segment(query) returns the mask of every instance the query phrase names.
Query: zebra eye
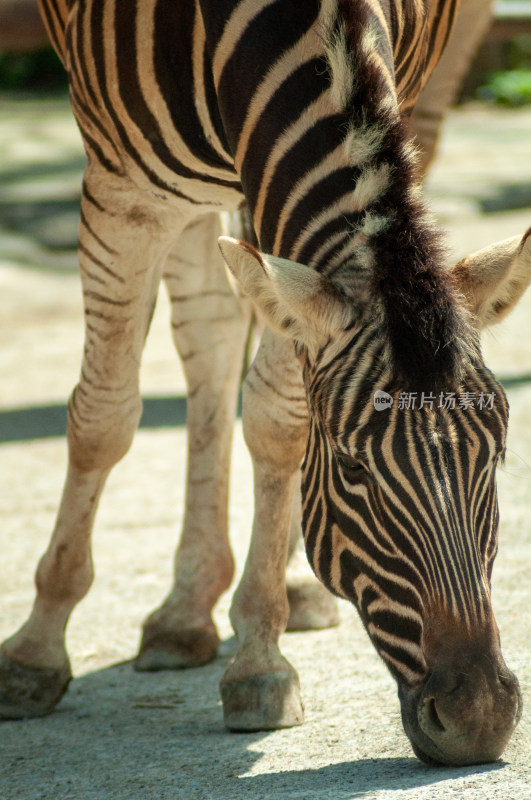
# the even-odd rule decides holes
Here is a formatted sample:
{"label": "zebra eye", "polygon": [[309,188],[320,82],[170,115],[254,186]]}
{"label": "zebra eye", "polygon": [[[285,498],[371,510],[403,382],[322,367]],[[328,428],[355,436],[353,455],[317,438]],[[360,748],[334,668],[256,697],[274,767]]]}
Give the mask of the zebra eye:
{"label": "zebra eye", "polygon": [[336,453],[336,459],[344,472],[350,478],[355,479],[369,475],[368,471],[362,463],[354,457],[343,453]]}

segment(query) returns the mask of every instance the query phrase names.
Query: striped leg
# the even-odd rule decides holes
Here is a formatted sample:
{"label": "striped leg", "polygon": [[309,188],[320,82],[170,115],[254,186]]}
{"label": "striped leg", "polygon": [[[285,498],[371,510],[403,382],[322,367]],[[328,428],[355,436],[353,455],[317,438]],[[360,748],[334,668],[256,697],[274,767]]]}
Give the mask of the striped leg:
{"label": "striped leg", "polygon": [[188,429],[188,467],[185,516],[182,535],[176,556],[174,586],[163,604],[146,620],[136,666],[140,671],[197,666],[212,659],[217,651],[219,640],[212,618],[212,610],[219,597],[230,586],[234,570],[227,529],[228,482],[232,433],[246,337],[250,319],[249,309],[234,294],[229,285],[217,244],[219,221],[217,215],[209,215],[196,221],[183,233],[173,254],[168,259],[166,281],[172,304],[172,324],[174,340],[182,359],[188,385],[187,425]]}
{"label": "striped leg", "polygon": [[253,460],[255,484],[255,516],[251,544],[243,577],[235,594],[231,610],[231,620],[239,641],[239,649],[221,684],[225,723],[230,729],[241,730],[271,729],[301,724],[303,716],[298,677],[294,669],[281,654],[278,645],[279,636],[285,630],[289,612],[285,575],[289,542],[291,509],[307,438],[307,410],[299,363],[294,357],[293,346],[266,330],[253,367],[244,384],[244,432]]}
{"label": "striped leg", "polygon": [[[303,631],[321,629],[339,625],[339,613],[336,599],[315,577],[311,571],[304,551],[301,521],[302,511],[300,477],[297,481],[293,499],[288,552],[287,577],[287,593],[289,605],[289,616],[286,631]],[[249,214],[246,210],[237,214],[226,215],[225,219],[224,234],[244,240],[258,248],[258,240],[250,222]]]}
{"label": "striped leg", "polygon": [[85,349],[80,380],[70,399],[68,413],[68,445],[69,461],[66,482],[55,528],[48,549],[40,561],[36,575],[37,594],[31,615],[19,631],[2,645],[0,659],[0,716],[7,718],[38,716],[50,712],[66,690],[71,674],[64,636],[69,614],[87,592],[93,579],[90,537],[99,497],[111,468],[129,449],[141,412],[138,379],[140,359],[165,255],[172,239],[161,227],[160,218],[143,204],[144,199],[119,182],[87,172],[83,198],[79,248],[85,311]]}

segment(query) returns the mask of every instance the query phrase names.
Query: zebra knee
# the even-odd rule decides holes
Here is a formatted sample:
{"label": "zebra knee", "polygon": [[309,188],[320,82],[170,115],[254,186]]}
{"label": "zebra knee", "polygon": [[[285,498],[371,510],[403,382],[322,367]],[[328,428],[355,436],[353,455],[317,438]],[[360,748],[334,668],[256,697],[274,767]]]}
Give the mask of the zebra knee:
{"label": "zebra knee", "polygon": [[299,414],[288,407],[282,408],[275,405],[268,396],[262,397],[257,394],[252,382],[246,379],[242,388],[243,411],[242,416],[245,441],[254,462],[269,466],[280,473],[292,473],[299,469],[304,454],[307,438],[307,417]]}
{"label": "zebra knee", "polygon": [[131,446],[142,412],[142,401],[138,393],[124,400],[94,402],[81,408],[77,400],[81,386],[77,386],[71,397],[68,407],[67,433],[70,465],[82,473],[98,471],[108,471],[125,456]]}
{"label": "zebra knee", "polygon": [[305,451],[308,434],[308,410],[300,363],[296,359],[292,344],[266,329],[252,367],[247,374],[242,387],[243,413],[243,426],[246,443],[255,463],[260,463],[272,469],[277,473],[290,474],[299,469]]}

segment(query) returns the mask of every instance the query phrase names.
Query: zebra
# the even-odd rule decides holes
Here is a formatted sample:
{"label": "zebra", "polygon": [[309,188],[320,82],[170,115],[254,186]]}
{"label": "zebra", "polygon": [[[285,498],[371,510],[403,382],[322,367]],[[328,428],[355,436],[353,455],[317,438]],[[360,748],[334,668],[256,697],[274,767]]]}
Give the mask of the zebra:
{"label": "zebra", "polygon": [[[80,380],[68,403],[68,473],[54,533],[36,572],[37,597],[29,619],[2,646],[0,656],[0,715],[6,719],[46,714],[56,706],[72,678],[63,635],[71,611],[89,589],[93,576],[90,536],[99,498],[111,468],[129,449],[141,412],[137,373],[159,283],[164,275],[172,303],[172,329],[188,380],[189,462],[186,515],[175,567],[175,584],[163,604],[146,620],[136,665],[140,671],[195,666],[214,658],[219,641],[210,611],[231,580],[234,567],[227,536],[227,464],[240,369],[252,303],[267,325],[243,389],[245,437],[254,461],[255,518],[246,569],[232,601],[231,618],[240,646],[220,685],[226,726],[235,730],[273,729],[302,723],[299,677],[277,647],[288,617],[285,570],[291,528],[300,514],[308,558],[319,580],[332,592],[355,603],[370,638],[398,684],[404,728],[417,755],[428,763],[465,764],[497,759],[513,732],[522,707],[517,679],[504,663],[490,600],[490,576],[497,545],[498,515],[493,468],[504,452],[508,411],[503,389],[482,362],[477,331],[507,315],[527,287],[531,272],[531,236],[500,242],[445,269],[441,241],[425,209],[415,177],[417,166],[405,119],[450,34],[456,3],[370,0],[309,0],[301,5],[278,0],[138,0],[40,0],[52,42],[68,70],[72,105],[89,159],[83,180],[79,248],[85,312],[85,347]],[[217,254],[218,211],[237,211],[247,202],[261,248],[225,235],[218,246],[238,286],[230,291]],[[450,405],[460,395],[483,399],[479,405]],[[403,396],[421,398],[417,407],[403,405]],[[383,397],[388,407],[377,411],[376,397]],[[302,464],[301,498],[296,494]]]}

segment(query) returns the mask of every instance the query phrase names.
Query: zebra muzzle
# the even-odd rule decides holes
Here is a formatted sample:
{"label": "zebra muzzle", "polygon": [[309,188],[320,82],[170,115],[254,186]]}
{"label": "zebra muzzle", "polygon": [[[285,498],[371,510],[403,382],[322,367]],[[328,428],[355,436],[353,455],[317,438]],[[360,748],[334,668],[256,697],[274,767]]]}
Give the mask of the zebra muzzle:
{"label": "zebra muzzle", "polygon": [[508,669],[498,648],[489,652],[475,642],[467,646],[444,647],[443,659],[438,661],[422,685],[412,689],[400,685],[399,691],[404,729],[410,740],[416,755],[425,762],[433,764],[460,765],[487,763],[499,758],[510,738],[521,716],[522,702],[517,677]]}

